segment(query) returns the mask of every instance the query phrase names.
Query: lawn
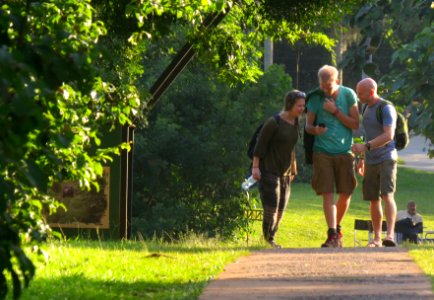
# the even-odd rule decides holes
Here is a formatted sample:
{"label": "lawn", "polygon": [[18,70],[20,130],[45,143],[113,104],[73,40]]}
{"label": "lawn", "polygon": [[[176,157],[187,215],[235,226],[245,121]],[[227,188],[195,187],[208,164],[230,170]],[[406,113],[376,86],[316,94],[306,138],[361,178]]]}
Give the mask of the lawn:
{"label": "lawn", "polygon": [[[222,271],[225,265],[233,261],[240,256],[264,247],[260,233],[260,222],[254,222],[254,231],[250,236],[249,246],[244,240],[238,243],[229,243],[192,235],[187,236],[176,243],[166,243],[156,240],[151,241],[139,239],[132,241],[88,241],[84,240],[49,243],[43,246],[48,256],[48,260],[34,259],[37,265],[37,273],[29,288],[25,290],[22,299],[42,300],[59,299],[196,299],[208,282]],[[291,200],[276,238],[284,247],[298,248],[303,247],[319,247],[325,238],[326,228],[322,210],[321,198],[315,195],[308,184],[293,184]],[[407,201],[411,199],[417,202],[419,212],[423,215],[426,228],[434,230],[434,205],[431,200],[434,180],[434,173],[430,173],[400,168],[396,198],[399,209],[405,209]],[[344,247],[353,247],[353,225],[356,218],[369,219],[368,202],[361,201],[360,185],[355,193],[348,213],[343,223]],[[434,283],[434,267],[433,263],[434,245],[404,246],[410,249],[410,254]]]}
{"label": "lawn", "polygon": [[[298,247],[319,247],[321,243],[325,241],[327,229],[322,209],[322,198],[314,193],[309,184],[303,184],[295,183],[292,187],[292,194],[281,227],[276,236],[276,242],[281,244],[285,247],[297,248]],[[398,184],[397,191],[395,195],[398,210],[405,210],[408,200],[414,200],[417,204],[418,212],[424,217],[424,226],[426,230],[434,230],[434,204],[432,200],[434,192],[434,173],[415,170],[400,167],[398,171]],[[344,246],[349,247],[354,245],[354,219],[370,219],[369,210],[369,201],[362,201],[361,186],[362,178],[358,177],[359,184],[353,195],[349,210],[343,221],[342,225],[344,236]],[[254,226],[256,234],[252,238],[260,239],[260,222],[256,222]]]}
{"label": "lawn", "polygon": [[37,274],[29,288],[25,290],[22,299],[40,300],[113,299],[196,299],[208,281],[214,276],[221,272],[226,264],[233,261],[241,255],[246,255],[251,251],[259,248],[247,248],[212,240],[191,236],[186,239],[175,244],[169,244],[158,241],[126,241],[118,242],[78,241],[50,243],[46,248],[49,257],[48,262],[37,260]]}

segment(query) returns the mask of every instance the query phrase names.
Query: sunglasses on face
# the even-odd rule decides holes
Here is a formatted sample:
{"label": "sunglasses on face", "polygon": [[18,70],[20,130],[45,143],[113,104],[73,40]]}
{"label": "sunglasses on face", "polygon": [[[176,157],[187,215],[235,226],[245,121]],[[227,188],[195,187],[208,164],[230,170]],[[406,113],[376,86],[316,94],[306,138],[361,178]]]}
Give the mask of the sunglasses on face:
{"label": "sunglasses on face", "polygon": [[306,94],[303,92],[296,92],[294,95],[295,99],[298,98],[306,98]]}

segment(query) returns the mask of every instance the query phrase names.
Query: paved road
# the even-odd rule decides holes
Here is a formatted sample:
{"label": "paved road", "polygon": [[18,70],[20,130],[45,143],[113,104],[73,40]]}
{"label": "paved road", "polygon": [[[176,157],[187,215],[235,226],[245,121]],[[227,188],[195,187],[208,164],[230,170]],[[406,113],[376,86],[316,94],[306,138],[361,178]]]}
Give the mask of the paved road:
{"label": "paved road", "polygon": [[424,137],[420,136],[412,136],[409,144],[407,148],[402,150],[398,152],[399,157],[406,163],[399,166],[405,167],[434,172],[434,158],[430,160],[427,154],[427,149],[431,146],[430,142],[425,139]]}

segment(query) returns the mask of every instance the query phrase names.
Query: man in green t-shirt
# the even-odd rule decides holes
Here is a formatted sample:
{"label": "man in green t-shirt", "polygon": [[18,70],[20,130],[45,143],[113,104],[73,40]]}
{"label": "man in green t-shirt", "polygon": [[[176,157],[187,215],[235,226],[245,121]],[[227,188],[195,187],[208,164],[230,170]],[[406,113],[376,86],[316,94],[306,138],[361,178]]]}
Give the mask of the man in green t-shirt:
{"label": "man in green t-shirt", "polygon": [[[339,85],[338,70],[332,66],[325,65],[319,69],[318,76],[320,87],[309,98],[307,105],[306,131],[316,137],[313,148],[313,168],[312,187],[318,195],[322,195],[325,218],[328,227],[327,240],[320,247],[342,247],[342,234],[340,224],[349,207],[351,196],[357,184],[355,173],[355,160],[351,150],[352,140],[352,131],[359,128],[359,117],[356,94],[352,89]],[[335,191],[339,195],[336,204],[333,197]]]}

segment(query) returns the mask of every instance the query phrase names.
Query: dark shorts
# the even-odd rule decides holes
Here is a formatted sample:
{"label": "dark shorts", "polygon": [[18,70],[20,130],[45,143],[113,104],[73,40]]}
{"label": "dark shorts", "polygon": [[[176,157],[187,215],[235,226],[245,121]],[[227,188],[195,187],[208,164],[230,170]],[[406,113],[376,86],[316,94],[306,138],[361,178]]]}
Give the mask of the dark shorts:
{"label": "dark shorts", "polygon": [[388,160],[381,163],[373,165],[365,164],[363,183],[363,199],[368,201],[379,200],[381,195],[387,195],[395,192],[396,188],[397,162],[393,160]]}
{"label": "dark shorts", "polygon": [[330,155],[324,153],[316,152],[313,155],[313,169],[312,186],[318,195],[329,193],[334,193],[336,187],[336,193],[342,193],[351,195],[356,187],[357,183],[355,172],[355,159],[352,154]]}
{"label": "dark shorts", "polygon": [[288,202],[290,195],[290,176],[284,176],[280,177],[269,173],[261,174],[261,179],[259,182],[258,187],[260,194],[261,200],[263,207],[267,206],[269,208],[275,209],[280,211],[284,211]]}

